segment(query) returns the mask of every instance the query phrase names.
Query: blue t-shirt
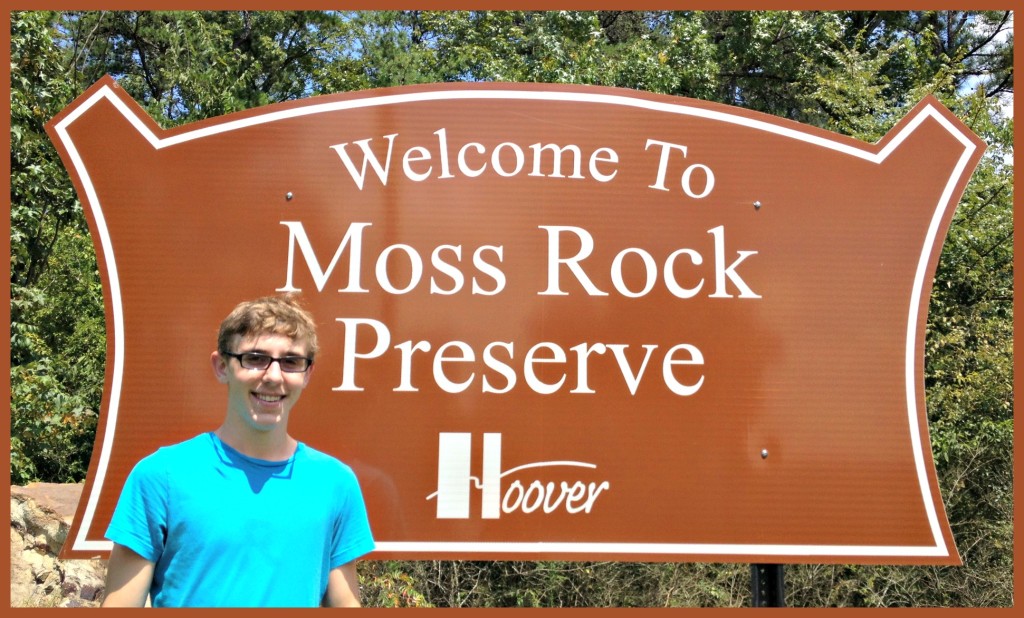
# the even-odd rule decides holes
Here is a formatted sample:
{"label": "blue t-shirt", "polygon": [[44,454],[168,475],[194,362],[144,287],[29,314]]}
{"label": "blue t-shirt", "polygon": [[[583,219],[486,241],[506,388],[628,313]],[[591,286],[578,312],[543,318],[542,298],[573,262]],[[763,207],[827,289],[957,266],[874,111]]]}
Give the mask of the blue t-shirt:
{"label": "blue t-shirt", "polygon": [[129,475],[105,536],[156,564],[150,592],[152,606],[231,607],[286,607],[319,606],[325,593],[330,570],[354,560],[375,549],[358,480],[347,465],[300,442],[291,459],[273,462],[247,457],[222,442],[214,433],[205,433],[179,444],[162,448],[140,461]]}

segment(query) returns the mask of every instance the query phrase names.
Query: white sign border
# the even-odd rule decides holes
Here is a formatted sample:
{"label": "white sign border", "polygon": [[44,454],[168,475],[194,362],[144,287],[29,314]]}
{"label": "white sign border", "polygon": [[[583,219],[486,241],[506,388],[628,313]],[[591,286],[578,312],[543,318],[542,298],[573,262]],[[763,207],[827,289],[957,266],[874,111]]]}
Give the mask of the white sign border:
{"label": "white sign border", "polygon": [[593,554],[670,555],[757,555],[823,557],[837,556],[894,557],[948,557],[950,552],[944,540],[929,485],[918,418],[915,364],[917,324],[927,272],[943,216],[951,206],[952,197],[977,146],[931,104],[924,105],[879,152],[744,116],[680,103],[670,103],[601,92],[494,89],[452,90],[427,90],[311,104],[223,122],[161,138],[153,132],[143,119],[115,93],[111,86],[105,83],[54,127],[72,162],[92,211],[104,257],[110,288],[114,338],[113,376],[99,460],[79,530],[73,542],[72,551],[111,551],[112,542],[85,538],[93,520],[110,459],[118,415],[124,367],[124,321],[117,265],[102,208],[88,171],[68,133],[69,126],[99,102],[108,101],[156,150],[248,127],[305,116],[363,108],[431,101],[477,100],[515,100],[614,105],[693,117],[742,126],[798,140],[879,165],[928,118],[936,121],[965,147],[937,203],[920,256],[909,303],[905,350],[905,384],[909,435],[922,500],[933,539],[931,546],[873,546],[639,543],[394,542],[377,542],[377,551],[417,553]]}

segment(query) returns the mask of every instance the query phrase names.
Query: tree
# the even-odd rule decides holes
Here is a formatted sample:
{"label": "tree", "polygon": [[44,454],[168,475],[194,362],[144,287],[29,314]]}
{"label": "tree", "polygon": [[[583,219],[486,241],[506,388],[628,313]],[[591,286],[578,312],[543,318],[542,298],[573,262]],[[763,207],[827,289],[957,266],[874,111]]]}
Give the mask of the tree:
{"label": "tree", "polygon": [[[74,87],[82,89],[108,73],[159,122],[174,125],[313,94],[328,65],[337,53],[333,43],[344,25],[337,14],[311,11],[246,11],[232,12],[198,11],[169,12],[155,11],[72,12],[62,16],[60,28],[72,55]],[[332,73],[336,82],[340,80],[336,69]]]}

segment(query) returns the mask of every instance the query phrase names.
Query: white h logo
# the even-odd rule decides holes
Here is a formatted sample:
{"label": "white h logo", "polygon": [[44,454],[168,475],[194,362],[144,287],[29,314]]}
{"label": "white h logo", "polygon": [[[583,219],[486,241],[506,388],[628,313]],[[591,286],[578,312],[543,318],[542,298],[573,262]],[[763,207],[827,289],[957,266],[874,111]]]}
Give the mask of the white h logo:
{"label": "white h logo", "polygon": [[470,499],[471,483],[477,484],[477,488],[482,490],[482,504],[481,517],[485,519],[497,519],[500,515],[501,433],[486,433],[483,437],[483,460],[482,482],[470,474],[472,443],[470,433],[441,433],[439,437],[437,511],[437,519],[467,519],[470,515]]}

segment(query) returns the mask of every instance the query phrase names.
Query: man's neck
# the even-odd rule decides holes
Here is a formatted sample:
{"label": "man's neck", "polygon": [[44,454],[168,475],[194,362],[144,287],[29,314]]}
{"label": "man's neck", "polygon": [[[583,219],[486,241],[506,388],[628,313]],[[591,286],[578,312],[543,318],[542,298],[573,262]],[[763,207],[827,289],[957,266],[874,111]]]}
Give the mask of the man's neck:
{"label": "man's neck", "polygon": [[294,453],[297,447],[297,441],[284,431],[277,431],[259,432],[246,428],[240,430],[226,422],[214,432],[224,443],[246,456],[267,461],[282,461],[290,458]]}

